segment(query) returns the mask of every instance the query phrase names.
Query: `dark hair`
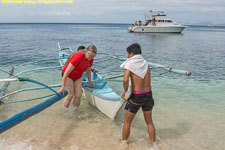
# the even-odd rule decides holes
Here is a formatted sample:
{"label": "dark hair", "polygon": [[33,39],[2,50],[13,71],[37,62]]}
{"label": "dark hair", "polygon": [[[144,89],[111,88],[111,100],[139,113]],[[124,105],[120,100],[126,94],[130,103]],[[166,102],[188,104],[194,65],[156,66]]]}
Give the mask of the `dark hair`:
{"label": "dark hair", "polygon": [[79,46],[77,50],[77,51],[82,50],[86,48],[85,46]]}
{"label": "dark hair", "polygon": [[127,47],[127,52],[129,53],[133,53],[134,55],[143,53],[141,51],[141,46],[137,43],[135,43]]}

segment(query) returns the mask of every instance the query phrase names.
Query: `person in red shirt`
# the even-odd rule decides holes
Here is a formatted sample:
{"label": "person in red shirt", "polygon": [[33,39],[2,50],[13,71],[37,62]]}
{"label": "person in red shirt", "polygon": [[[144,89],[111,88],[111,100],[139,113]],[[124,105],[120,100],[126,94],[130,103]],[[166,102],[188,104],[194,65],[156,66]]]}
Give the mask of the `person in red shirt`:
{"label": "person in red shirt", "polygon": [[[85,46],[79,46],[77,50],[77,52],[80,52],[85,53],[87,49],[86,48]],[[67,59],[65,63],[66,65],[68,63],[71,58],[73,54],[71,54]],[[95,73],[95,72],[99,72],[98,71],[92,68],[91,67],[91,71]],[[76,53],[76,52],[75,51],[75,53]]]}
{"label": "person in red shirt", "polygon": [[66,64],[62,70],[63,77],[62,78],[62,85],[58,93],[63,93],[65,88],[68,92],[68,94],[64,101],[64,107],[67,108],[68,108],[71,101],[74,97],[73,104],[73,105],[75,108],[79,106],[80,104],[80,100],[82,93],[82,81],[81,76],[82,78],[82,73],[86,71],[88,80],[90,86],[95,87],[94,83],[91,80],[91,67],[93,64],[93,59],[96,55],[97,51],[97,49],[94,45],[90,45],[85,51],[83,54],[83,52],[79,52],[75,53],[71,56],[71,58],[67,64]]}

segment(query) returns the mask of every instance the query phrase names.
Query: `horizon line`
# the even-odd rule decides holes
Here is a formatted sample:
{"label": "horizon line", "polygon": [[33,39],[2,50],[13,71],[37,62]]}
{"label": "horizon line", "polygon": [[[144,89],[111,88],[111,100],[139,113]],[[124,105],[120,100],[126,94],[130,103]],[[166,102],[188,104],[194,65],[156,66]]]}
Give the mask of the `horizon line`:
{"label": "horizon line", "polygon": [[[90,23],[92,22],[86,23],[88,22],[84,23],[86,22],[75,22],[77,23],[73,22],[0,22],[0,24],[113,24],[117,25],[115,24],[120,25],[132,25],[132,23],[104,23],[94,22]],[[183,25],[192,26],[208,26],[209,24],[187,24],[189,23]],[[212,24],[212,27],[225,27],[225,24]]]}
{"label": "horizon line", "polygon": [[133,24],[131,23],[109,23],[95,22],[0,22],[0,24],[11,24],[9,23],[14,24]]}

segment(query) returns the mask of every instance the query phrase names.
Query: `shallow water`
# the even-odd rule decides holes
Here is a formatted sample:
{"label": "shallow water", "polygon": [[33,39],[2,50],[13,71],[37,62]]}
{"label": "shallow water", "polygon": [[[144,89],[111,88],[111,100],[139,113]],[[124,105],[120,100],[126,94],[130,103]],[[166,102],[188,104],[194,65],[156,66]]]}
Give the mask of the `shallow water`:
{"label": "shallow water", "polygon": [[[133,42],[139,42],[143,50],[143,55],[148,61],[173,66],[177,68],[191,71],[194,74],[190,77],[168,73],[158,76],[165,71],[156,69],[152,69],[152,80],[153,94],[155,101],[155,106],[153,110],[153,115],[159,146],[162,150],[187,150],[191,149],[196,150],[222,150],[225,146],[224,142],[225,134],[225,94],[224,90],[225,84],[225,76],[224,72],[225,60],[225,32],[225,28],[188,28],[184,30],[183,34],[131,34],[126,31],[127,25],[102,24],[0,24],[0,65],[2,69],[10,70],[12,66],[38,59],[52,57],[57,58],[57,42],[61,42],[62,47],[70,45],[74,50],[80,45],[84,45],[95,44],[100,52],[108,52],[118,54],[126,57],[126,47]],[[13,149],[51,149],[80,150],[93,149],[98,150],[113,149],[117,149],[120,142],[124,111],[121,110],[116,120],[112,121],[103,114],[93,107],[83,98],[80,106],[79,111],[64,110],[62,106],[62,100],[40,113],[30,118],[22,123],[0,135],[0,149],[10,150]],[[129,142],[129,150],[144,150],[150,147],[150,143],[143,117],[141,109],[133,122]],[[42,71],[32,73],[25,73],[20,76],[32,78],[47,84],[56,84],[61,82],[61,75],[58,69]],[[0,120],[3,120],[44,100],[44,99],[25,103],[7,104],[0,106]],[[101,75],[118,74],[122,73],[118,67],[121,62],[113,60],[108,60],[94,65]],[[53,93],[47,90],[42,90],[38,91],[30,91],[11,96],[3,101],[15,101],[48,95]],[[48,66],[58,66],[57,60],[56,60],[27,66],[17,69],[16,72],[39,67]],[[17,83],[13,82],[8,89],[8,93],[22,88],[31,87],[37,87],[37,85],[29,83]],[[108,82],[117,93],[121,95],[122,87],[122,82]],[[7,74],[0,72],[0,78],[8,78]],[[98,59],[106,56],[98,56]],[[0,83],[1,88],[4,83]]]}

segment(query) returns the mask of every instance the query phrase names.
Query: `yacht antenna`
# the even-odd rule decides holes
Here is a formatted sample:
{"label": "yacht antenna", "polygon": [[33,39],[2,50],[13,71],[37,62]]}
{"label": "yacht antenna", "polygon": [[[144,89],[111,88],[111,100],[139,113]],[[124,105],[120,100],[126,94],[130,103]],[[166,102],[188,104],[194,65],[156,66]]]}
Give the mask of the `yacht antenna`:
{"label": "yacht antenna", "polygon": [[146,21],[146,12],[145,14],[145,23]]}

